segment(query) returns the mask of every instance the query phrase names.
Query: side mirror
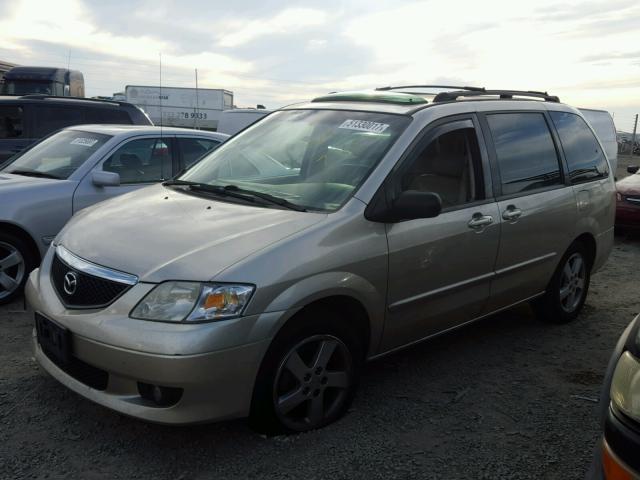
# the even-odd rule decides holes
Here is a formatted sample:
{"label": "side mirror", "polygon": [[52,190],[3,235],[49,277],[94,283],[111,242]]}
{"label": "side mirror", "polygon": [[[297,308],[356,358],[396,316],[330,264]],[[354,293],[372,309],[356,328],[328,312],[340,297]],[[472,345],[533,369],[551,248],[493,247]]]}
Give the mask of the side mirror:
{"label": "side mirror", "polygon": [[100,187],[111,186],[120,186],[120,176],[118,173],[105,171],[93,171],[92,174],[92,183],[96,186]]}
{"label": "side mirror", "polygon": [[409,190],[401,193],[395,200],[391,206],[387,206],[386,202],[375,202],[370,206],[371,210],[365,214],[366,218],[372,221],[388,223],[394,223],[402,221],[423,218],[432,218],[437,216],[441,213],[442,207],[440,196],[435,193]]}
{"label": "side mirror", "polygon": [[635,174],[640,170],[640,166],[634,165],[627,167],[627,172],[631,174]]}
{"label": "side mirror", "polygon": [[409,190],[401,193],[399,197],[394,202],[391,210],[392,215],[396,220],[394,221],[410,220],[422,218],[432,218],[437,216],[441,213],[442,205],[440,196],[435,193]]}

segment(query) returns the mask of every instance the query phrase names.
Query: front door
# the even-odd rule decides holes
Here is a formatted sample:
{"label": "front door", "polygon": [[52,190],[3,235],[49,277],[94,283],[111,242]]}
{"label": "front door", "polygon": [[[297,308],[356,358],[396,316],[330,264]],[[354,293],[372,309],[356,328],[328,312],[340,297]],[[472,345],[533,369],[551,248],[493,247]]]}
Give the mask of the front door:
{"label": "front door", "polygon": [[492,197],[490,182],[488,178],[488,162],[475,117],[463,118],[442,123],[428,130],[423,139],[403,163],[392,180],[396,183],[394,190],[414,190],[437,193],[441,198],[444,210],[436,218],[412,220],[388,225],[389,271],[387,314],[382,351],[392,349],[459,325],[479,315],[488,299],[500,237],[499,210]]}
{"label": "front door", "polygon": [[83,179],[78,187],[74,196],[73,208],[74,213],[86,207],[107,199],[172,178],[174,171],[173,158],[172,137],[148,137],[129,140],[112,152],[103,160],[97,163],[93,171],[105,171],[117,173],[120,177],[120,186],[95,186],[92,181],[92,172],[88,173]]}

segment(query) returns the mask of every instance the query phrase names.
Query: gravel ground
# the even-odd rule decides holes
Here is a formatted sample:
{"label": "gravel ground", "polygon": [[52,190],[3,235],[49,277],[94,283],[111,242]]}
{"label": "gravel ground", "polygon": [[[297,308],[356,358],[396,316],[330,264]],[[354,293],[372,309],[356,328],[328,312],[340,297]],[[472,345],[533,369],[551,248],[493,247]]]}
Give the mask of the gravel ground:
{"label": "gravel ground", "polygon": [[520,479],[582,478],[587,470],[599,431],[595,403],[609,356],[622,330],[640,310],[637,286],[640,281],[640,237],[619,236],[607,266],[592,278],[592,286],[582,316],[573,324],[557,326],[538,322],[527,305],[505,312],[460,330],[368,364],[353,409],[342,420],[322,430],[296,436],[267,438],[254,434],[242,420],[195,427],[166,427],[148,424],[114,413],[79,397],[38,370],[32,357],[30,344],[32,313],[23,311],[22,301],[0,308],[0,478],[78,478],[89,479],[136,478],[177,479],[273,478],[290,479],[341,478]]}

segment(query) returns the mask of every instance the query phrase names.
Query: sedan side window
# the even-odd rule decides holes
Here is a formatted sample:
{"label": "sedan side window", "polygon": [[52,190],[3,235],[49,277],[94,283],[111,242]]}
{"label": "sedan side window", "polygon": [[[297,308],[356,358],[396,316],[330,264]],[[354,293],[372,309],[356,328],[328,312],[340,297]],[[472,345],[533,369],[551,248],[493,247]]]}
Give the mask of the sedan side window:
{"label": "sedan side window", "polygon": [[103,170],[118,173],[120,177],[121,184],[127,184],[150,183],[162,181],[172,177],[172,159],[173,155],[170,145],[170,140],[157,138],[155,139],[141,139],[130,141],[120,148],[103,163]]}
{"label": "sedan side window", "polygon": [[178,138],[178,143],[182,152],[183,162],[183,167],[189,167],[207,153],[220,144],[220,142],[214,140],[199,138]]}
{"label": "sedan side window", "polygon": [[435,193],[441,197],[443,209],[466,204],[482,198],[481,194],[478,190],[481,163],[477,137],[474,128],[462,128],[444,133],[433,140],[418,154],[406,173],[402,176],[401,187],[403,191],[410,190]]}

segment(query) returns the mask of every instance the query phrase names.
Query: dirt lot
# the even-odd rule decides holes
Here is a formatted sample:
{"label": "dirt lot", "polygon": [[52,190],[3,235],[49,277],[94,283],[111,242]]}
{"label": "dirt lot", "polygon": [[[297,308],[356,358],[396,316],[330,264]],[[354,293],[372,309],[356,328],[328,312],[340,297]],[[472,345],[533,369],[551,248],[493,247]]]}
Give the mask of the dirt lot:
{"label": "dirt lot", "polygon": [[0,309],[0,478],[83,478],[87,479],[136,478],[173,479],[237,478],[363,478],[426,478],[457,479],[583,478],[599,431],[596,416],[596,400],[607,361],[620,333],[640,310],[637,286],[640,282],[640,237],[619,236],[607,266],[592,278],[592,286],[582,317],[571,325],[551,326],[538,322],[526,305],[367,365],[359,394],[350,413],[338,423],[320,431],[291,437],[264,438],[251,432],[242,420],[195,427],[172,428],[146,424],[114,413],[80,398],[40,372],[32,359],[30,341],[33,314],[23,311],[21,302]]}

